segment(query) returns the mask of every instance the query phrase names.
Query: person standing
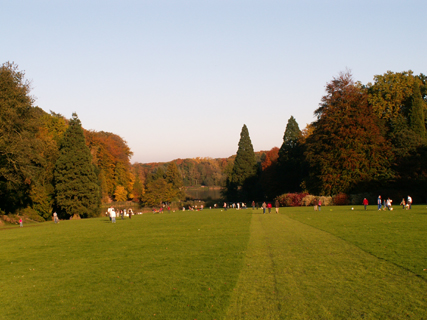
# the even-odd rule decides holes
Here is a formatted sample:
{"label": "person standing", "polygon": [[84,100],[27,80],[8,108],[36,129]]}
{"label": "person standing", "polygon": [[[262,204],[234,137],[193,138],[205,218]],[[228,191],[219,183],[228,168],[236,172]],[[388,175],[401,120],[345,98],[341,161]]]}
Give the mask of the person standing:
{"label": "person standing", "polygon": [[56,212],[53,213],[54,221],[55,224],[58,223],[58,217]]}
{"label": "person standing", "polygon": [[409,207],[409,209],[411,209],[412,203],[412,198],[408,195],[407,199],[407,203]]}
{"label": "person standing", "polygon": [[321,206],[322,204],[320,199],[319,198],[318,205],[318,211],[321,211]]}
{"label": "person standing", "polygon": [[276,198],[275,202],[275,206],[276,212],[278,215],[279,211],[279,202]]}
{"label": "person standing", "polygon": [[225,201],[223,207],[226,212],[227,210],[227,204]]}
{"label": "person standing", "polygon": [[405,209],[406,203],[404,198],[402,198],[402,200],[400,204],[401,206],[402,204],[402,209]]}
{"label": "person standing", "polygon": [[268,213],[271,213],[271,210],[272,206],[270,202],[269,202],[267,206],[268,208]]}
{"label": "person standing", "polygon": [[382,207],[382,204],[381,195],[379,195],[378,198],[377,202],[378,206],[378,211],[380,211]]}
{"label": "person standing", "polygon": [[128,210],[129,219],[131,219],[133,213],[131,209]]}
{"label": "person standing", "polygon": [[265,214],[266,208],[267,206],[265,202],[263,202],[262,206],[263,210],[263,214]]}
{"label": "person standing", "polygon": [[23,222],[22,218],[20,218],[19,223],[20,223],[20,227],[23,227]]}
{"label": "person standing", "polygon": [[111,212],[111,217],[112,223],[116,223],[116,214],[114,208]]}
{"label": "person standing", "polygon": [[252,201],[252,208],[254,211],[255,207],[255,201]]}
{"label": "person standing", "polygon": [[367,210],[368,202],[368,201],[365,197],[363,201],[364,209]]}

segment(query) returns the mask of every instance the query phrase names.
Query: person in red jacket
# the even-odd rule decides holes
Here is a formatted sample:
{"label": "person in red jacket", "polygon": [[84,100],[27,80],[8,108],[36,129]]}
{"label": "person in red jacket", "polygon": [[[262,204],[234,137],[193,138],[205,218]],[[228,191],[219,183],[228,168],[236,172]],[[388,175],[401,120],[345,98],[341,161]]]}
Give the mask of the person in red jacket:
{"label": "person in red jacket", "polygon": [[365,198],[364,197],[363,203],[365,210],[367,210],[368,202],[369,201]]}
{"label": "person in red jacket", "polygon": [[272,204],[269,202],[267,206],[268,210],[268,213],[271,213]]}

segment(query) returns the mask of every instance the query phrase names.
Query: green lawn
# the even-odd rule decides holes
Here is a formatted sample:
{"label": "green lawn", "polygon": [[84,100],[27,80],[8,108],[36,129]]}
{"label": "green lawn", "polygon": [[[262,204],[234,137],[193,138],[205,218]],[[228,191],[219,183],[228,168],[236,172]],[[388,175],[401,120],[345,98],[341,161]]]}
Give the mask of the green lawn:
{"label": "green lawn", "polygon": [[201,212],[178,212],[167,214],[145,214],[111,224],[107,218],[72,221],[62,221],[57,225],[50,222],[28,227],[0,229],[0,307],[0,319],[296,319],[424,319],[427,312],[427,247],[425,243],[427,228],[427,209],[422,205],[408,211],[377,212],[372,205],[366,213],[360,207],[352,211],[347,207],[323,207],[321,212],[314,212],[312,208],[280,208],[281,214],[264,214],[250,210],[205,210]]}

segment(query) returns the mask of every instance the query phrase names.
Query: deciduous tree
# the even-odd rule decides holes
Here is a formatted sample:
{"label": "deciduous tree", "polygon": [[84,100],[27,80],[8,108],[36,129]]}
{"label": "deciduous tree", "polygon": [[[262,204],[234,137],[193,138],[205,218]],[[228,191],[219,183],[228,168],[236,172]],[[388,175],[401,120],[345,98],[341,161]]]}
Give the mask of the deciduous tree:
{"label": "deciduous tree", "polygon": [[333,79],[326,87],[326,94],[322,99],[320,106],[315,112],[318,120],[313,123],[314,131],[307,139],[306,144],[307,149],[306,155],[310,165],[310,178],[306,185],[312,193],[317,194],[332,195],[352,190],[358,183],[391,178],[390,165],[392,157],[391,152],[376,123],[376,117],[371,107],[368,103],[366,91],[358,84],[354,82],[350,73],[346,72]]}
{"label": "deciduous tree", "polygon": [[25,72],[19,71],[17,65],[10,63],[5,63],[0,68],[0,178],[0,210],[7,212],[15,212],[15,210],[26,206],[30,204],[29,191],[34,178],[40,168],[37,164],[40,160],[36,150],[38,146],[38,141],[35,136],[37,132],[33,103],[33,99],[30,95],[30,83],[25,78]]}

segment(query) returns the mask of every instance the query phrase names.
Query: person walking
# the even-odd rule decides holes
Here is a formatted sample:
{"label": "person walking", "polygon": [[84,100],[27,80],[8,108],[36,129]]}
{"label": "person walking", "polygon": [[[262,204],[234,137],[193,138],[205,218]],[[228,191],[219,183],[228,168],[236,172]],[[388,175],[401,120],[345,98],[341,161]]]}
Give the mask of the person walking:
{"label": "person walking", "polygon": [[111,217],[112,223],[116,223],[116,213],[114,209],[111,211]]}
{"label": "person walking", "polygon": [[254,211],[255,207],[255,201],[252,201],[252,208]]}
{"label": "person walking", "polygon": [[322,204],[320,199],[319,198],[318,205],[318,211],[321,211],[321,206]]}
{"label": "person walking", "polygon": [[408,195],[407,199],[407,203],[409,207],[409,209],[411,209],[412,203],[412,198]]}
{"label": "person walking", "polygon": [[267,206],[268,210],[269,215],[271,212],[272,206],[273,205],[269,202]]}
{"label": "person walking", "polygon": [[266,208],[267,206],[265,202],[263,202],[262,206],[263,210],[263,214],[265,214]]}
{"label": "person walking", "polygon": [[382,204],[381,195],[379,195],[378,198],[377,202],[378,206],[378,211],[380,211],[382,207]]}
{"label": "person walking", "polygon": [[368,201],[365,197],[363,201],[364,209],[367,210],[368,202]]}
{"label": "person walking", "polygon": [[276,198],[275,202],[275,206],[276,212],[278,215],[279,211],[279,202]]}

